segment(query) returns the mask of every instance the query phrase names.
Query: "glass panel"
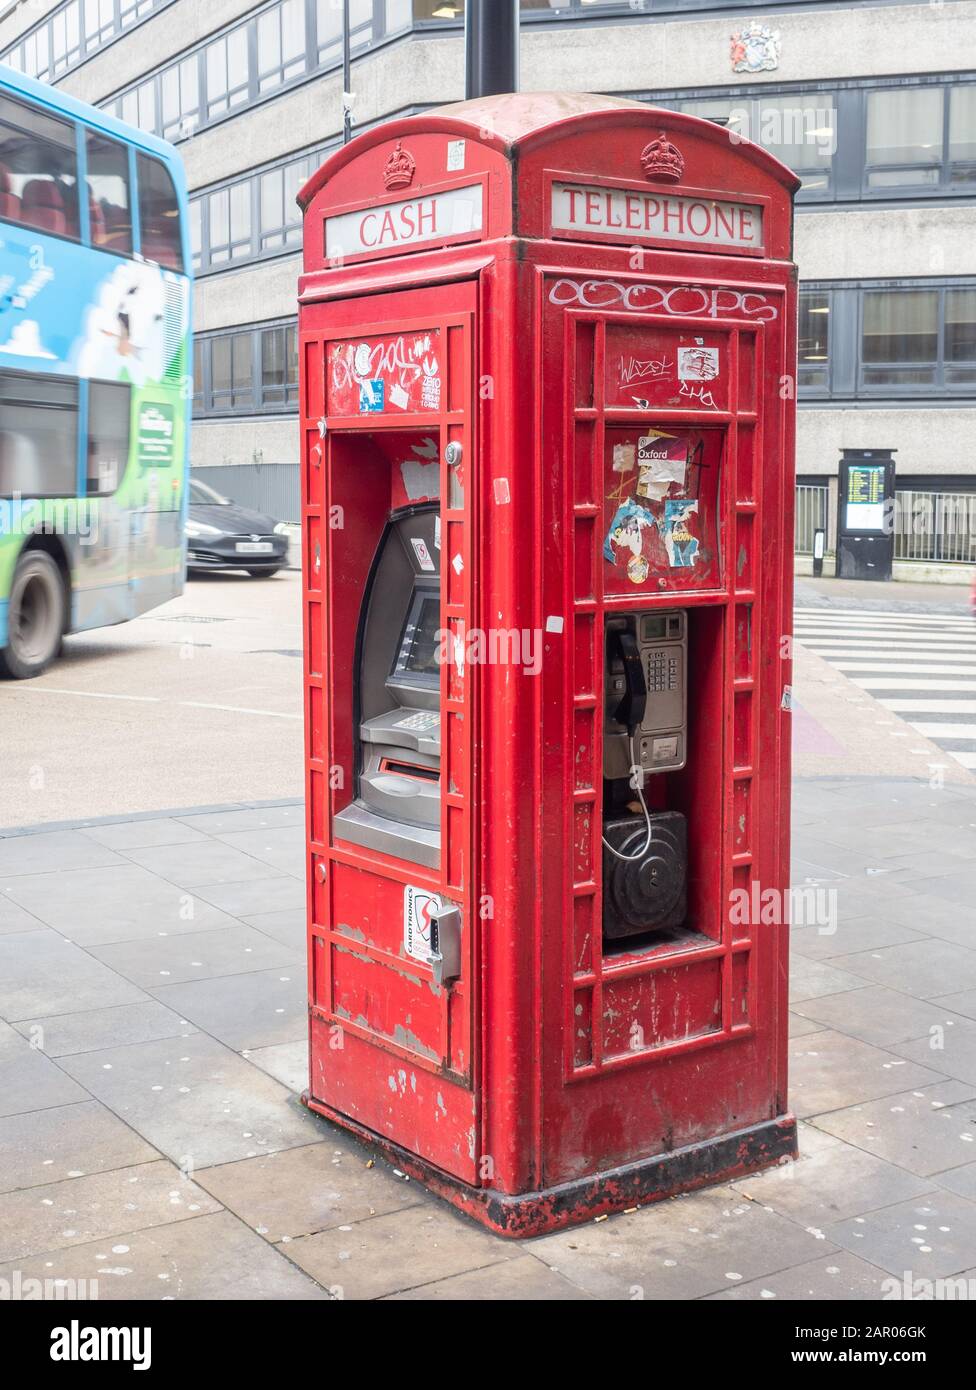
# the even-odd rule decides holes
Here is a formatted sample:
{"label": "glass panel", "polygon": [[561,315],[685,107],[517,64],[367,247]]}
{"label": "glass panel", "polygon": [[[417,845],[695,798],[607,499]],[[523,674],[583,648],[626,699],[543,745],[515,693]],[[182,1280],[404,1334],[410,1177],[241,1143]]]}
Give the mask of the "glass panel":
{"label": "glass panel", "polygon": [[829,315],[830,303],[828,294],[808,291],[799,295],[798,346],[798,359],[803,385],[825,387],[828,383],[829,329]]}
{"label": "glass panel", "polygon": [[180,212],[173,182],[169,172],[160,161],[149,156],[137,154],[137,170],[139,191],[140,251],[145,258],[171,270],[183,271]]}
{"label": "glass panel", "polygon": [[[941,88],[898,89],[869,92],[867,98],[867,166],[941,164],[943,137],[943,93]],[[914,172],[905,176],[904,182],[918,182]]]}
{"label": "glass panel", "polygon": [[790,97],[762,97],[757,102],[751,138],[797,172],[829,172],[833,154],[836,149],[836,113],[828,96],[810,95]]}
{"label": "glass panel", "polygon": [[31,106],[0,96],[0,168],[3,172],[0,188],[0,218],[71,239],[78,238],[77,168],[74,125],[53,118]]}
{"label": "glass panel", "polygon": [[[950,93],[949,136],[949,148],[948,157],[951,165],[956,166],[950,169],[950,180],[954,183],[967,183],[976,181],[976,84],[953,88]],[[969,168],[957,166],[969,164]]]}
{"label": "glass panel", "polygon": [[[863,298],[863,327],[862,360],[866,367],[864,378],[867,384],[931,384],[935,378],[935,364],[938,353],[938,290],[883,290],[865,292]],[[909,369],[899,364],[929,363],[934,365],[925,369]],[[889,364],[882,369],[872,369],[872,364]]]}
{"label": "glass panel", "polygon": [[189,204],[188,210],[191,250],[194,269],[200,269],[203,259],[202,236],[202,200],[194,199]]}
{"label": "glass panel", "polygon": [[122,254],[132,254],[132,228],[127,147],[109,137],[90,132],[86,136],[87,178],[91,245]]}
{"label": "glass panel", "polygon": [[947,289],[945,299],[945,344],[944,355],[946,363],[965,362],[976,362],[976,288]]}
{"label": "glass panel", "polygon": [[46,497],[68,497],[77,495],[77,383],[54,378],[0,373],[0,496]]}
{"label": "glass panel", "polygon": [[124,474],[129,453],[130,415],[130,388],[126,385],[91,381],[89,388],[87,470],[87,495],[106,495],[116,492]]}

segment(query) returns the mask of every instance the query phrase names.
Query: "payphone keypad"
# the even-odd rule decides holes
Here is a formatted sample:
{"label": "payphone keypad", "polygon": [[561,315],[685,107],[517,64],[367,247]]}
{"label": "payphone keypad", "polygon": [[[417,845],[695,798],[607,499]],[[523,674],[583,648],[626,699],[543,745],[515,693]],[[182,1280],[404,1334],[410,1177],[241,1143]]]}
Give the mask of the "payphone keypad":
{"label": "payphone keypad", "polygon": [[[612,619],[615,624],[625,624],[637,636],[647,693],[645,712],[637,731],[634,750],[640,765],[648,771],[676,770],[684,766],[686,758],[686,613],[682,610],[652,610]],[[609,778],[629,776],[631,759],[626,733],[612,717],[627,684],[618,661],[608,661],[606,673],[605,774]]]}

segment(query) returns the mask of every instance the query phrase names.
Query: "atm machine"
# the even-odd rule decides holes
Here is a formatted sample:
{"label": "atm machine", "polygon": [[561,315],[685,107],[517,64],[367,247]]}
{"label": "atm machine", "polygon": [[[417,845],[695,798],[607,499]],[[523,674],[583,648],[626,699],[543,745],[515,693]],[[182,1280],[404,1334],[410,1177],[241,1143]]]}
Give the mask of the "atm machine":
{"label": "atm machine", "polygon": [[436,869],[440,845],[440,668],[446,636],[441,630],[439,574],[433,561],[438,549],[439,511],[436,505],[426,504],[393,512],[386,527],[368,581],[355,660],[354,723],[358,731],[355,799],[335,816],[336,834],[351,842]]}

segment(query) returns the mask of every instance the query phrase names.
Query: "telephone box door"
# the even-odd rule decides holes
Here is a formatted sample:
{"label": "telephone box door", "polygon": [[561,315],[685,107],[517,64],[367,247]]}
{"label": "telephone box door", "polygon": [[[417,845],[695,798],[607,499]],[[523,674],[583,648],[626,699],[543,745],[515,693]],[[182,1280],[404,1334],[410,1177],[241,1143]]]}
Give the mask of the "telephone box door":
{"label": "telephone box door", "polygon": [[476,926],[476,830],[472,814],[477,696],[474,676],[453,655],[473,617],[477,557],[471,527],[474,281],[303,306],[306,647],[309,654],[307,781],[310,844],[310,990],[312,1025],[311,1101],[402,1144],[469,1183],[474,1180],[478,1146],[472,1018]]}

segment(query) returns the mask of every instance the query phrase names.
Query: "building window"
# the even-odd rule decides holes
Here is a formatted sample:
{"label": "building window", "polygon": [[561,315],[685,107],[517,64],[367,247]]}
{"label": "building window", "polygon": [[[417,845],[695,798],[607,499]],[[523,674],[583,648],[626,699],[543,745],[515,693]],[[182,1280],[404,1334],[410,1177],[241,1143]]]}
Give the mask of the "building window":
{"label": "building window", "polygon": [[728,129],[731,135],[748,139],[764,148],[796,172],[802,183],[801,196],[826,197],[831,189],[833,162],[837,149],[837,111],[830,93],[798,93],[794,95],[765,95],[755,98],[724,98],[675,102],[676,110],[710,120]]}
{"label": "building window", "polygon": [[868,188],[935,185],[940,182],[943,143],[944,95],[941,88],[923,88],[915,90],[901,88],[867,93],[866,179]]}
{"label": "building window", "polygon": [[306,72],[306,44],[304,0],[284,0],[283,4],[261,14],[256,21],[258,92],[264,92]]}
{"label": "building window", "polygon": [[250,181],[243,181],[209,195],[209,261],[212,266],[240,258],[249,257],[252,251],[251,232],[251,194]]}
{"label": "building window", "polygon": [[945,381],[947,386],[966,385],[976,385],[976,287],[945,290],[944,335]]}
{"label": "building window", "polygon": [[830,292],[801,291],[799,296],[798,319],[798,377],[800,387],[812,391],[823,391],[829,386],[829,354]]}
{"label": "building window", "polygon": [[129,385],[93,381],[89,384],[88,407],[87,477],[87,496],[109,496],[117,490],[125,471],[129,453],[131,403]]}
{"label": "building window", "polygon": [[298,383],[297,330],[296,325],[285,325],[261,331],[261,371],[260,375],[262,403],[265,407],[297,404]]}
{"label": "building window", "polygon": [[211,408],[214,413],[223,413],[250,408],[254,406],[252,333],[238,332],[230,334],[216,336],[210,341],[211,357]]}
{"label": "building window", "polygon": [[206,50],[207,118],[211,120],[248,100],[249,90],[248,37],[247,27],[243,26],[209,44]]}
{"label": "building window", "polygon": [[120,254],[131,254],[133,249],[130,201],[128,149],[119,142],[90,130],[86,135],[86,155],[90,235],[91,245]]}
{"label": "building window", "polygon": [[78,417],[78,381],[42,375],[0,372],[0,496],[32,498],[72,497],[77,495]]}
{"label": "building window", "polygon": [[194,417],[294,412],[297,408],[298,381],[297,327],[294,320],[211,334],[194,339]]}
{"label": "building window", "polygon": [[79,231],[75,126],[54,118],[28,104],[0,96],[0,216],[8,221],[70,239],[78,239]]}
{"label": "building window", "polygon": [[199,123],[200,109],[200,86],[198,57],[194,56],[164,70],[160,82],[160,98],[162,133],[163,137],[170,140],[187,138]]}
{"label": "building window", "polygon": [[937,290],[887,290],[865,291],[863,298],[862,363],[862,382],[865,387],[878,386],[935,385],[938,354],[938,325],[939,295]]}
{"label": "building window", "polygon": [[297,193],[311,172],[311,160],[303,159],[259,176],[260,236],[260,251],[264,252],[282,248],[289,244],[300,244],[302,227],[301,211],[296,202]]}

